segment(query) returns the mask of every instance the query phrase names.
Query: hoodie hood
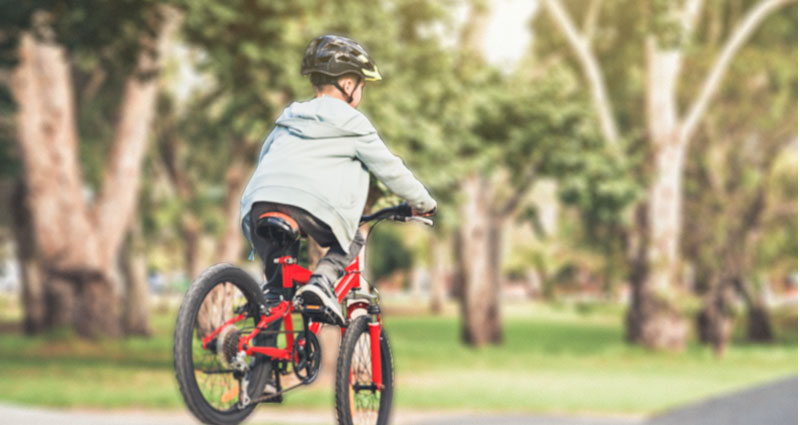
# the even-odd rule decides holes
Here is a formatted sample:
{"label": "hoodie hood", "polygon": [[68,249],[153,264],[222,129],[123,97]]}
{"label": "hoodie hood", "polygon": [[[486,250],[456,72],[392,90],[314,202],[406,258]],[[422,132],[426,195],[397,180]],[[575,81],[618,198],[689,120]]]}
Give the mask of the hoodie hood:
{"label": "hoodie hood", "polygon": [[278,126],[286,128],[290,133],[298,137],[314,139],[361,136],[377,133],[375,129],[363,114],[342,100],[327,96],[322,96],[306,102],[295,102],[285,109],[276,122]]}

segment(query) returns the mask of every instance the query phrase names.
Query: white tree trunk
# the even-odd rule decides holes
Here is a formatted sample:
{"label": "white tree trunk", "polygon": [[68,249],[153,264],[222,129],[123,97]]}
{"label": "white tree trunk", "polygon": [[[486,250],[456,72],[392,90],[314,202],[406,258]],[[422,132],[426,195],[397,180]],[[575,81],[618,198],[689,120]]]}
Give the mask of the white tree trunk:
{"label": "white tree trunk", "polygon": [[499,288],[491,251],[494,245],[493,238],[497,229],[492,222],[492,207],[493,195],[490,182],[480,175],[474,174],[464,180],[462,186],[466,199],[461,209],[461,226],[459,230],[457,247],[458,251],[458,274],[461,304],[462,340],[471,345],[480,346],[489,343],[499,343],[502,339],[502,332],[499,305]]}
{"label": "white tree trunk", "polygon": [[441,314],[444,308],[444,304],[447,298],[448,290],[450,286],[451,267],[448,263],[448,251],[451,246],[451,242],[448,238],[440,236],[432,235],[431,247],[433,251],[432,255],[430,275],[430,309],[433,314]]}
{"label": "white tree trunk", "polygon": [[600,126],[607,143],[617,152],[618,146],[619,133],[603,77],[597,60],[591,50],[588,39],[580,34],[559,0],[544,0],[542,4],[550,14],[569,44],[579,61],[584,75],[588,80],[595,110],[598,116]]}

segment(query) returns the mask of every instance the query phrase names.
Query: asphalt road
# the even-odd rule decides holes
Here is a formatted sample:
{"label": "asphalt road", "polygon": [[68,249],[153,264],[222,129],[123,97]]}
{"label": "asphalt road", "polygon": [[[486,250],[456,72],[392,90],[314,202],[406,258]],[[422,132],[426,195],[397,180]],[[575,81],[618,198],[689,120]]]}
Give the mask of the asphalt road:
{"label": "asphalt road", "polygon": [[767,425],[798,425],[798,377],[794,376],[762,386],[715,398],[698,403],[652,418],[646,425]]}
{"label": "asphalt road", "polygon": [[[794,376],[758,387],[699,402],[649,418],[600,417],[535,415],[505,415],[433,412],[415,412],[397,411],[394,420],[394,425],[604,425],[798,425],[798,377]],[[24,407],[0,404],[0,424],[53,425],[179,425],[196,423],[188,413],[184,412],[59,410]],[[253,425],[284,424],[324,425],[333,423],[334,418],[332,412],[302,412],[259,408],[248,423]]]}

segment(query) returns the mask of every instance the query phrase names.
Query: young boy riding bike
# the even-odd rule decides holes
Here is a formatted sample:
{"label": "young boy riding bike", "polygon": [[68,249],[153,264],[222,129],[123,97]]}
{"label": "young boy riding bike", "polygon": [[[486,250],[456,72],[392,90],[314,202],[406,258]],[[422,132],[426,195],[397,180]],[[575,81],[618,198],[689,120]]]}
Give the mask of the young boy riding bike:
{"label": "young boy riding bike", "polygon": [[361,45],[347,38],[333,35],[316,37],[309,45],[302,60],[301,75],[309,75],[316,94],[313,100],[293,103],[283,111],[261,149],[257,167],[244,192],[241,203],[242,230],[264,263],[268,301],[275,300],[280,292],[279,265],[273,261],[286,253],[280,247],[285,245],[274,239],[280,236],[259,230],[270,228],[261,224],[271,220],[291,232],[303,232],[329,251],[319,262],[308,283],[297,292],[293,301],[299,306],[316,308],[324,314],[314,320],[343,325],[344,319],[334,291],[334,284],[344,273],[346,266],[357,256],[365,241],[358,229],[359,220],[366,203],[370,171],[393,192],[408,201],[415,215],[433,215],[437,203],[397,156],[389,151],[368,119],[356,109],[361,101],[365,82],[381,80],[376,65]]}

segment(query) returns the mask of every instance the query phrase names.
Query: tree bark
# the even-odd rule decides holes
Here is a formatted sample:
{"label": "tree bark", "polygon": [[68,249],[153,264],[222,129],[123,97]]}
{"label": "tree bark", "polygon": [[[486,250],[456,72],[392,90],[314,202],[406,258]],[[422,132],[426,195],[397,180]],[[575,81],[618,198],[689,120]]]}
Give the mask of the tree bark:
{"label": "tree bark", "polygon": [[249,167],[246,165],[251,153],[249,149],[245,149],[244,142],[239,142],[242,147],[235,149],[233,162],[227,171],[226,176],[226,194],[224,206],[225,214],[225,231],[220,245],[218,251],[218,257],[223,262],[235,263],[239,261],[242,253],[241,223],[239,218],[240,210],[239,212],[241,195],[247,182],[247,178]]}
{"label": "tree bark", "polygon": [[[569,44],[579,61],[584,75],[588,80],[594,106],[603,135],[607,143],[617,152],[618,148],[619,133],[603,77],[597,60],[590,47],[589,41],[586,36],[580,34],[559,0],[544,0],[543,6],[550,14]],[[591,24],[587,29],[591,28]]]}
{"label": "tree bark", "polygon": [[647,282],[650,272],[651,263],[648,257],[651,232],[649,228],[650,224],[649,207],[645,202],[636,207],[634,215],[634,226],[628,239],[629,246],[631,297],[630,306],[626,316],[626,340],[633,343],[637,343],[650,348],[680,350],[684,348],[687,339],[688,327],[675,308]]}
{"label": "tree bark", "polygon": [[735,277],[732,281],[734,287],[744,299],[748,309],[747,334],[748,340],[756,342],[769,342],[774,340],[774,334],[769,316],[769,311],[762,301],[748,289],[743,280],[739,277]]}
{"label": "tree bark", "polygon": [[84,200],[81,175],[77,157],[77,139],[70,72],[64,49],[45,38],[40,40],[29,34],[24,34],[19,43],[19,64],[14,74],[12,89],[17,105],[17,136],[24,167],[26,190],[26,203],[31,213],[32,232],[31,238],[43,269],[39,273],[45,285],[46,326],[77,325],[77,298],[83,278],[88,274],[97,274],[101,267],[101,258],[96,236]]}
{"label": "tree bark", "polygon": [[136,226],[131,232],[127,241],[124,245],[119,260],[119,264],[125,284],[125,292],[123,312],[123,329],[127,335],[135,335],[148,336],[152,334],[152,329],[150,325],[149,302],[149,292],[147,282],[147,264],[143,249],[139,228]]}
{"label": "tree bark", "polygon": [[27,205],[24,183],[20,181],[16,185],[10,200],[10,206],[12,210],[13,236],[14,236],[17,258],[20,265],[22,290],[21,294],[24,313],[23,326],[25,333],[32,334],[45,330],[45,304],[44,283],[42,279],[41,270],[34,243],[31,239],[32,232],[31,213]]}
{"label": "tree bark", "polygon": [[432,234],[431,236],[432,258],[430,276],[430,293],[431,297],[430,310],[433,314],[438,315],[442,314],[447,295],[447,289],[451,274],[448,266],[447,259],[448,250],[453,243],[445,237]]}
{"label": "tree bark", "polygon": [[493,199],[490,182],[483,176],[473,174],[465,179],[462,188],[466,198],[461,210],[462,223],[458,233],[457,249],[458,253],[458,266],[459,292],[461,303],[462,340],[469,345],[477,346],[502,342],[502,330],[499,303],[499,290],[496,263],[491,250],[496,248],[498,226],[493,220],[491,207]]}
{"label": "tree bark", "polygon": [[704,308],[699,314],[697,319],[698,325],[698,335],[701,342],[711,344],[717,357],[722,357],[726,353],[732,329],[733,319],[731,310],[732,303],[729,285],[723,281],[712,283],[712,288],[706,295],[704,301]]}
{"label": "tree bark", "polygon": [[[27,193],[27,204],[31,211],[33,238],[42,269],[41,274],[45,282],[45,295],[48,325],[72,324],[81,336],[118,335],[120,330],[117,295],[112,284],[112,277],[121,240],[134,213],[138,190],[139,170],[146,143],[157,87],[155,78],[140,79],[138,75],[130,77],[126,85],[120,120],[99,200],[92,210],[84,199],[84,184],[78,159],[78,139],[70,70],[65,50],[54,41],[53,33],[46,26],[47,17],[40,14],[33,19],[46,23],[40,25],[40,39],[24,33],[19,42],[19,64],[14,73],[12,90],[17,106],[17,137],[23,161]],[[165,42],[174,31],[177,15],[168,16],[157,41],[159,57],[163,57]],[[159,66],[148,50],[140,52],[140,72],[156,71]]]}
{"label": "tree bark", "polygon": [[188,278],[191,280],[195,279],[202,272],[203,268],[200,256],[200,240],[201,236],[200,225],[197,218],[193,212],[189,211],[181,218],[181,232],[184,244],[184,265]]}

